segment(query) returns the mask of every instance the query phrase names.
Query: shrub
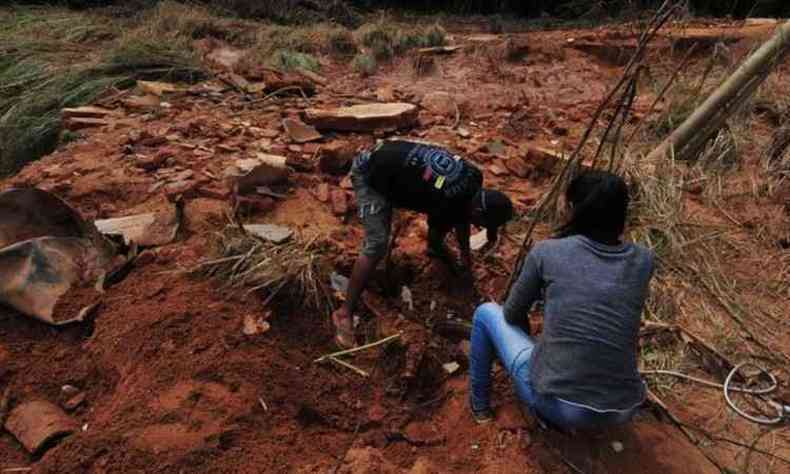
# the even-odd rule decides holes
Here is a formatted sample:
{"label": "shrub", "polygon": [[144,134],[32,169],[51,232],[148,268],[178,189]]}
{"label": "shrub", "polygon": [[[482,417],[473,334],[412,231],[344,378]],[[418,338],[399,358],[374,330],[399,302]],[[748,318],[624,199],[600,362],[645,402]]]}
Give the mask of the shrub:
{"label": "shrub", "polygon": [[330,53],[336,56],[352,56],[358,52],[358,48],[353,36],[348,30],[336,30],[329,34],[328,44]]}
{"label": "shrub", "polygon": [[269,62],[272,67],[284,71],[288,71],[296,69],[302,69],[314,72],[318,72],[320,69],[320,63],[314,56],[307,54],[285,49],[275,52],[271,57]]}
{"label": "shrub", "polygon": [[373,76],[371,75],[375,74],[378,68],[378,64],[376,58],[371,54],[359,54],[355,56],[352,62],[352,68],[358,73],[364,77]]}

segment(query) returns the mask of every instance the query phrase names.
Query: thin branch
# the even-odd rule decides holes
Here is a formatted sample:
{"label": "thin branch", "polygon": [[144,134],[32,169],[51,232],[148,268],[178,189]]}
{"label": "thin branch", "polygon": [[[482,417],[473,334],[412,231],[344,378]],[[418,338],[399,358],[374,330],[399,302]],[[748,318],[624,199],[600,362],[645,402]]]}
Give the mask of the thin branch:
{"label": "thin branch", "polygon": [[368,378],[369,374],[365,371],[353,365],[335,357],[329,357],[329,360],[341,366],[353,371],[359,375],[363,377]]}
{"label": "thin branch", "polygon": [[392,335],[376,342],[354,348],[337,352],[330,354],[324,355],[313,362],[318,363],[334,358],[359,352],[377,347],[383,345],[396,339],[401,337],[402,333],[397,333],[399,334]]}

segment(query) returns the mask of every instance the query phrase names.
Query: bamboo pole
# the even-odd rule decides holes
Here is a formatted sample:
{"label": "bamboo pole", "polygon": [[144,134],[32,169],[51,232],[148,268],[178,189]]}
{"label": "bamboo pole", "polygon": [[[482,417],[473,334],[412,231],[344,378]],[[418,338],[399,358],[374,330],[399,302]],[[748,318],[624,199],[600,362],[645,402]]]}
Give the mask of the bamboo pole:
{"label": "bamboo pole", "polygon": [[716,131],[747,97],[755,92],[760,84],[765,80],[790,46],[790,21],[787,21],[777,29],[775,35],[754,53],[682,124],[658,147],[648,155],[647,161],[651,163],[651,159],[659,159],[672,155],[680,155],[689,144],[699,137],[701,131]]}

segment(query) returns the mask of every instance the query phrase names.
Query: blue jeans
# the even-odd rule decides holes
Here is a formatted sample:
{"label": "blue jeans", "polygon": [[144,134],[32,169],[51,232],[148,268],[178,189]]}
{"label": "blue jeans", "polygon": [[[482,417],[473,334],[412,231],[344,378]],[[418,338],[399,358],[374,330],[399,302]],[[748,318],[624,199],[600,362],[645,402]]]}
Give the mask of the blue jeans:
{"label": "blue jeans", "polygon": [[590,429],[597,429],[629,422],[638,409],[602,412],[534,391],[529,379],[530,360],[536,343],[519,327],[509,324],[505,319],[502,307],[491,302],[480,306],[475,313],[471,341],[470,366],[470,383],[471,403],[473,410],[482,410],[490,407],[491,369],[495,353],[512,379],[519,399],[526,404],[532,414],[563,430]]}

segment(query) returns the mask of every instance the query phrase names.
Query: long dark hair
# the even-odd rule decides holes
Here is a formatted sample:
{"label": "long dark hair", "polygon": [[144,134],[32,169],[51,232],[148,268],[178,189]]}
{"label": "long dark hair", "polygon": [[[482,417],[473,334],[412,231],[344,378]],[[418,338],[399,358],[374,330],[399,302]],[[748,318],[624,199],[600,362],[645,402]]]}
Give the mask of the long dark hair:
{"label": "long dark hair", "polygon": [[557,238],[581,235],[603,243],[610,243],[617,242],[619,237],[624,231],[629,201],[629,191],[626,182],[620,177],[611,173],[602,171],[589,171],[578,176],[571,181],[565,193],[567,203],[572,206],[571,215],[568,221],[557,230]]}

